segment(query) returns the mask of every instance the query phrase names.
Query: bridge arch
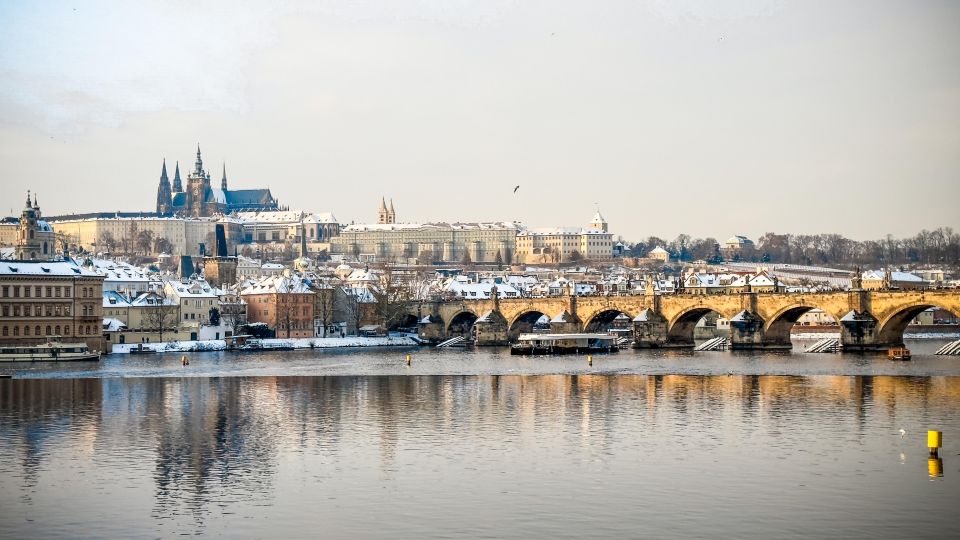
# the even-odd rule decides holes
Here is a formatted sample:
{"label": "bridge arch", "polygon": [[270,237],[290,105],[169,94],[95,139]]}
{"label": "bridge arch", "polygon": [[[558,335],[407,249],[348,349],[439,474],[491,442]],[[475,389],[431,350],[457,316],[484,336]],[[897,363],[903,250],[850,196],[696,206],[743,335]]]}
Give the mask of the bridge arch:
{"label": "bridge arch", "polygon": [[839,321],[843,314],[838,314],[820,306],[808,303],[802,304],[791,304],[780,309],[765,321],[764,336],[764,343],[771,345],[791,346],[791,332],[792,328],[802,316],[815,309],[823,311],[839,328]]}
{"label": "bridge arch", "polygon": [[701,304],[688,307],[679,313],[673,316],[669,322],[667,334],[667,340],[670,345],[675,346],[693,346],[695,338],[695,329],[700,320],[711,313],[715,313],[729,320],[734,314],[725,313],[719,309],[708,305]]}
{"label": "bridge arch", "polygon": [[635,317],[631,313],[617,308],[613,307],[599,310],[590,316],[584,323],[584,332],[598,332],[607,331],[621,315],[627,317],[627,323],[626,328],[632,327],[632,319]]}
{"label": "bridge arch", "polygon": [[450,319],[446,326],[446,335],[450,337],[461,336],[469,336],[475,323],[479,317],[477,314],[470,310],[461,310],[454,314]]}
{"label": "bridge arch", "polygon": [[522,333],[529,333],[533,331],[536,324],[542,317],[550,318],[550,315],[538,310],[532,309],[526,309],[513,317],[508,324],[508,335],[509,339],[514,340]]}
{"label": "bridge arch", "polygon": [[960,309],[950,309],[942,305],[926,301],[915,301],[901,307],[878,322],[877,327],[875,342],[883,346],[892,346],[903,345],[903,335],[911,321],[928,309],[933,308],[943,309],[951,313],[956,317],[960,318]]}

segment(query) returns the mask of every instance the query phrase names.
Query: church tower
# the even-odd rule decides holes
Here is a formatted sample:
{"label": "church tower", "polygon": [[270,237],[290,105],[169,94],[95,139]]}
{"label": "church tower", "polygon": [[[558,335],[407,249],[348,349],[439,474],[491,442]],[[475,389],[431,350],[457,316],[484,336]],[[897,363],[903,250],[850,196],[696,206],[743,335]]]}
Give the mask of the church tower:
{"label": "church tower", "polygon": [[26,204],[21,214],[19,223],[17,243],[14,258],[20,260],[36,260],[45,258],[50,247],[45,244],[42,246],[38,236],[39,228],[39,209],[37,205],[31,201],[30,192],[28,192]]}
{"label": "church tower", "polygon": [[165,214],[171,212],[172,208],[172,199],[171,188],[167,173],[166,167],[164,158],[162,169],[157,195],[156,211],[161,214]]}
{"label": "church tower", "polygon": [[223,171],[221,183],[221,189],[225,194],[228,190],[227,183],[227,179],[225,169],[225,162],[223,165]]}
{"label": "church tower", "polygon": [[210,188],[210,175],[204,171],[200,149],[198,145],[195,169],[188,176],[187,182],[185,212],[188,216],[197,217],[205,217],[209,215],[206,202],[208,198],[207,194]]}
{"label": "church tower", "polygon": [[589,225],[589,227],[593,229],[600,230],[605,233],[609,232],[608,229],[608,224],[605,220],[601,214],[598,209]]}
{"label": "church tower", "polygon": [[392,199],[391,198],[388,214],[388,223],[392,224],[396,223],[396,214],[393,203]]}
{"label": "church tower", "polygon": [[382,197],[380,205],[378,211],[378,224],[385,224],[389,223],[389,212],[386,205],[385,198]]}
{"label": "church tower", "polygon": [[183,192],[183,189],[180,175],[179,166],[178,160],[176,163],[175,174],[172,187],[172,193],[178,193]]}

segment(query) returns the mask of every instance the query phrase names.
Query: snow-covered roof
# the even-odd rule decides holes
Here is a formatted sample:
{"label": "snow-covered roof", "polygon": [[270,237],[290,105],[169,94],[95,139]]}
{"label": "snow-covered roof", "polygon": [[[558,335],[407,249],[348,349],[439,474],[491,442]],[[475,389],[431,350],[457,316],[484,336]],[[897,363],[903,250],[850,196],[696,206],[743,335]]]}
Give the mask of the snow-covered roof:
{"label": "snow-covered roof", "polygon": [[301,211],[289,211],[258,211],[238,212],[230,216],[233,220],[242,223],[248,223],[293,224],[299,224],[302,218],[304,223],[319,223],[323,224],[332,223],[338,223],[334,215],[330,212],[316,213],[309,213]]}
{"label": "snow-covered roof", "polygon": [[104,318],[102,322],[103,330],[110,332],[115,332],[119,331],[124,328],[127,328],[127,325],[121,321],[115,318]]}
{"label": "snow-covered roof", "polygon": [[656,247],[651,250],[650,250],[649,254],[668,254],[669,252],[662,247],[660,246],[656,246]]}
{"label": "snow-covered roof", "polygon": [[312,293],[309,282],[298,275],[287,276],[279,275],[274,275],[265,277],[253,283],[242,290],[240,295],[271,294],[305,294]]}
{"label": "snow-covered roof", "polygon": [[63,261],[38,261],[2,260],[0,263],[0,275],[38,275],[72,277],[98,277],[98,274],[86,268],[79,266],[73,260]]}
{"label": "snow-covered roof", "polygon": [[433,223],[405,223],[383,224],[355,224],[347,226],[342,232],[388,231],[395,231],[421,229],[436,230],[518,230],[518,224],[509,222],[490,222],[458,223],[435,222]]}
{"label": "snow-covered roof", "polygon": [[[922,278],[911,273],[898,271],[891,271],[891,281],[904,282],[914,282],[918,283],[923,282]],[[884,271],[880,270],[872,270],[863,273],[862,278],[866,280],[881,280],[885,279]]]}
{"label": "snow-covered roof", "polygon": [[217,295],[217,290],[204,281],[199,281],[185,282],[172,280],[165,283],[165,287],[174,295],[179,298],[215,298]]}
{"label": "snow-covered roof", "polygon": [[600,229],[593,228],[573,227],[551,227],[549,228],[526,228],[518,233],[517,237],[530,236],[580,236],[584,235],[599,236],[599,235],[612,236],[612,233],[605,232]]}
{"label": "snow-covered roof", "polygon": [[124,307],[128,307],[130,303],[127,298],[115,291],[103,291],[102,296],[102,306],[105,308]]}

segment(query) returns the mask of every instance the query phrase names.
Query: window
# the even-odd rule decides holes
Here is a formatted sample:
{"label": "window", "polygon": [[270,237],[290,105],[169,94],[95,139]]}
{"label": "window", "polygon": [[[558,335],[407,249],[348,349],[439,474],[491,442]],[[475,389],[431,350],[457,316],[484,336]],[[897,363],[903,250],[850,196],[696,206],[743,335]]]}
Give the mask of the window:
{"label": "window", "polygon": [[3,286],[2,287],[2,296],[5,298],[9,296],[9,286],[5,286],[7,285]]}
{"label": "window", "polygon": [[17,326],[13,327],[13,335],[15,336],[19,336],[20,334],[19,328],[20,327]]}
{"label": "window", "polygon": [[68,325],[67,324],[64,328],[64,334],[70,334],[70,326]]}
{"label": "window", "polygon": [[21,307],[18,305],[14,305],[13,308],[13,316],[18,317],[21,315]]}
{"label": "window", "polygon": [[87,290],[84,286],[84,288],[82,288],[82,297],[85,298],[87,297]]}
{"label": "window", "polygon": [[4,317],[9,316],[9,306],[7,305],[3,305],[2,308],[2,314]]}
{"label": "window", "polygon": [[35,286],[35,290],[34,292],[36,297],[39,298],[42,296],[42,287],[40,286]]}
{"label": "window", "polygon": [[55,335],[60,335],[61,331],[61,327],[58,325],[56,326],[55,327]]}
{"label": "window", "polygon": [[20,287],[18,286],[13,286],[13,297],[17,298],[18,297],[20,296]]}
{"label": "window", "polygon": [[7,326],[3,326],[2,329],[2,336],[8,336],[8,328]]}
{"label": "window", "polygon": [[46,328],[46,333],[48,336],[52,334],[52,327],[49,325],[47,325]]}
{"label": "window", "polygon": [[51,286],[47,286],[46,289],[46,297],[50,298],[51,297],[53,296],[53,289]]}
{"label": "window", "polygon": [[31,290],[30,286],[25,286],[24,289],[24,297],[29,298],[31,295]]}
{"label": "window", "polygon": [[30,334],[30,328],[29,326],[25,326],[24,329],[24,336],[29,336]]}
{"label": "window", "polygon": [[[69,287],[65,287],[64,290],[64,296],[69,297],[71,296],[71,288]],[[59,287],[57,287],[57,296],[59,296]]]}

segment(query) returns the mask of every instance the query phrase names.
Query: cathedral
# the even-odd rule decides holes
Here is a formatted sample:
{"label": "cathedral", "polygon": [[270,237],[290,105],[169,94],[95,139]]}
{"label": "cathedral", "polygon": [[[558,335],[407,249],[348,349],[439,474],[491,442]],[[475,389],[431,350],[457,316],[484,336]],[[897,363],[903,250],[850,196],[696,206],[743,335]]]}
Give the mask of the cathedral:
{"label": "cathedral", "polygon": [[220,187],[216,188],[212,187],[210,173],[204,170],[199,145],[194,170],[188,174],[185,187],[182,182],[178,162],[176,166],[172,186],[169,180],[164,159],[157,195],[156,209],[158,214],[185,217],[204,217],[228,214],[241,211],[271,211],[280,209],[278,202],[273,197],[269,189],[228,190],[225,166],[224,167]]}

